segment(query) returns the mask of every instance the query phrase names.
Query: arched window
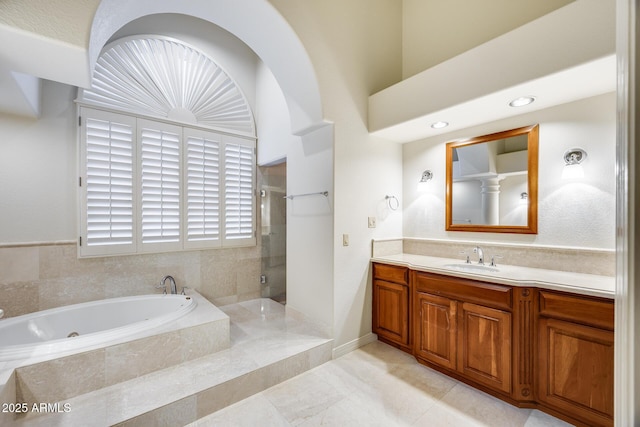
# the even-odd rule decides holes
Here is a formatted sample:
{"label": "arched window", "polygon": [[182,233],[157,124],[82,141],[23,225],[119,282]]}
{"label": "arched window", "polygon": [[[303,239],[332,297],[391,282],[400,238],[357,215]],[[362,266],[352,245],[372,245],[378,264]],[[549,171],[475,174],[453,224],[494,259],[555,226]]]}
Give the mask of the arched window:
{"label": "arched window", "polygon": [[255,245],[255,126],[249,105],[239,87],[215,62],[200,51],[177,40],[158,36],[139,37],[120,39],[106,47],[98,60],[90,88],[79,93],[80,133],[81,237],[79,242],[81,257],[249,245]]}

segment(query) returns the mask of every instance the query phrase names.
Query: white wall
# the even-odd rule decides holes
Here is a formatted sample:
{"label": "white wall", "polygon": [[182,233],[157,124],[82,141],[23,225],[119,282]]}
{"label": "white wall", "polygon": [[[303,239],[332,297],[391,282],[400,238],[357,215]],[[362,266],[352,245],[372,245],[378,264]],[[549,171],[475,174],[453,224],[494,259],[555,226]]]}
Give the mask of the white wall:
{"label": "white wall", "polygon": [[[404,237],[448,239],[455,240],[503,241],[555,246],[608,249],[615,249],[615,187],[616,101],[615,92],[478,126],[406,144],[403,151],[404,165]],[[445,232],[445,146],[446,142],[529,125],[540,123],[539,146],[539,218],[537,235],[520,235],[483,233]],[[578,146],[587,151],[588,157],[584,165],[585,179],[569,182],[561,180],[564,151]],[[417,182],[424,168],[434,171],[434,177],[425,191],[418,190]]]}
{"label": "white wall", "polygon": [[[401,3],[393,0],[312,0],[303,3],[285,0],[272,0],[274,4],[296,31],[308,52],[318,77],[322,99],[325,119],[334,123],[334,158],[323,167],[333,169],[334,176],[332,253],[333,257],[333,282],[325,285],[333,289],[333,322],[336,347],[346,346],[371,332],[371,294],[369,272],[372,238],[397,237],[401,235],[402,211],[390,212],[385,209],[384,194],[393,194],[400,198],[402,173],[401,146],[370,137],[367,127],[367,104],[369,95],[398,81],[401,76]],[[369,229],[366,222],[369,216],[377,217],[377,228]],[[342,244],[342,234],[349,234],[349,247]],[[316,293],[307,296],[311,305]],[[307,251],[318,242],[309,241]],[[310,255],[314,256],[315,250],[311,249]],[[316,188],[305,188],[312,192]],[[318,241],[324,244],[324,238]]]}
{"label": "white wall", "polygon": [[76,133],[77,123],[76,108],[72,101],[76,95],[76,89],[66,85],[45,81],[42,90],[42,116],[36,120],[0,114],[0,243],[16,243],[73,240],[77,237],[76,212],[77,165],[76,156]]}
{"label": "white wall", "polygon": [[319,196],[302,197],[287,201],[287,305],[322,322],[330,331],[333,325],[333,255],[332,241],[333,231],[333,126],[329,125],[302,137],[292,135],[289,114],[283,93],[271,71],[263,64],[259,64],[257,78],[257,104],[255,112],[258,132],[258,165],[267,165],[287,159],[287,194],[301,194],[329,190],[329,197]]}
{"label": "white wall", "polygon": [[300,143],[301,137],[291,134],[290,119],[283,93],[271,71],[264,63],[259,62],[257,66],[256,79],[256,105],[254,112],[258,137],[257,156],[257,164],[262,166],[280,162],[286,158],[291,146]]}
{"label": "white wall", "polygon": [[466,51],[569,3],[574,0],[548,0],[526,1],[502,0],[485,0],[478,2],[462,2],[443,0],[403,0],[403,78],[407,78]]}

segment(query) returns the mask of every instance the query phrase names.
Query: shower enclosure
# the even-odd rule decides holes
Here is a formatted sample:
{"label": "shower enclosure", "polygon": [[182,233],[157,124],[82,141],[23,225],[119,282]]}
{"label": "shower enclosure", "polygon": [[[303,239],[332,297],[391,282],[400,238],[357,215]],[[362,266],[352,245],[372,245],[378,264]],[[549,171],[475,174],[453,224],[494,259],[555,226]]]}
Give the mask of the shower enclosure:
{"label": "shower enclosure", "polygon": [[270,298],[282,304],[286,304],[286,198],[286,163],[281,163],[273,166],[260,167],[261,181],[260,191],[261,213],[261,231],[262,245],[261,268],[261,297]]}

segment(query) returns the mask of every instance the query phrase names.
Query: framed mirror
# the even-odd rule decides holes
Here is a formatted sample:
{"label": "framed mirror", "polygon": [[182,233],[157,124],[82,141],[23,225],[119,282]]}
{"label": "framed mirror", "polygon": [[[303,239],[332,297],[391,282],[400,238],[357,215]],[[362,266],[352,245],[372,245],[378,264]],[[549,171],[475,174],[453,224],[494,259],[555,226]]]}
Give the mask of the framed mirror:
{"label": "framed mirror", "polygon": [[539,125],[533,125],[446,144],[446,231],[457,231],[537,234],[538,158],[538,143]]}

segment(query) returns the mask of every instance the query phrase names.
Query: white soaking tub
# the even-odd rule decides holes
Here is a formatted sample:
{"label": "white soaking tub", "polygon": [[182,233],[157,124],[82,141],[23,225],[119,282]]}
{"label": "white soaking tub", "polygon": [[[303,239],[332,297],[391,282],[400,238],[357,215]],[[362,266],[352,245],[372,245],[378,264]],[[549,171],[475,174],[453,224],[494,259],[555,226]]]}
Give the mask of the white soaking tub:
{"label": "white soaking tub", "polygon": [[78,350],[131,335],[169,323],[187,314],[196,307],[196,301],[192,297],[184,295],[170,295],[160,294],[114,298],[66,306],[0,320],[0,361],[4,361],[59,353],[71,350]]}

